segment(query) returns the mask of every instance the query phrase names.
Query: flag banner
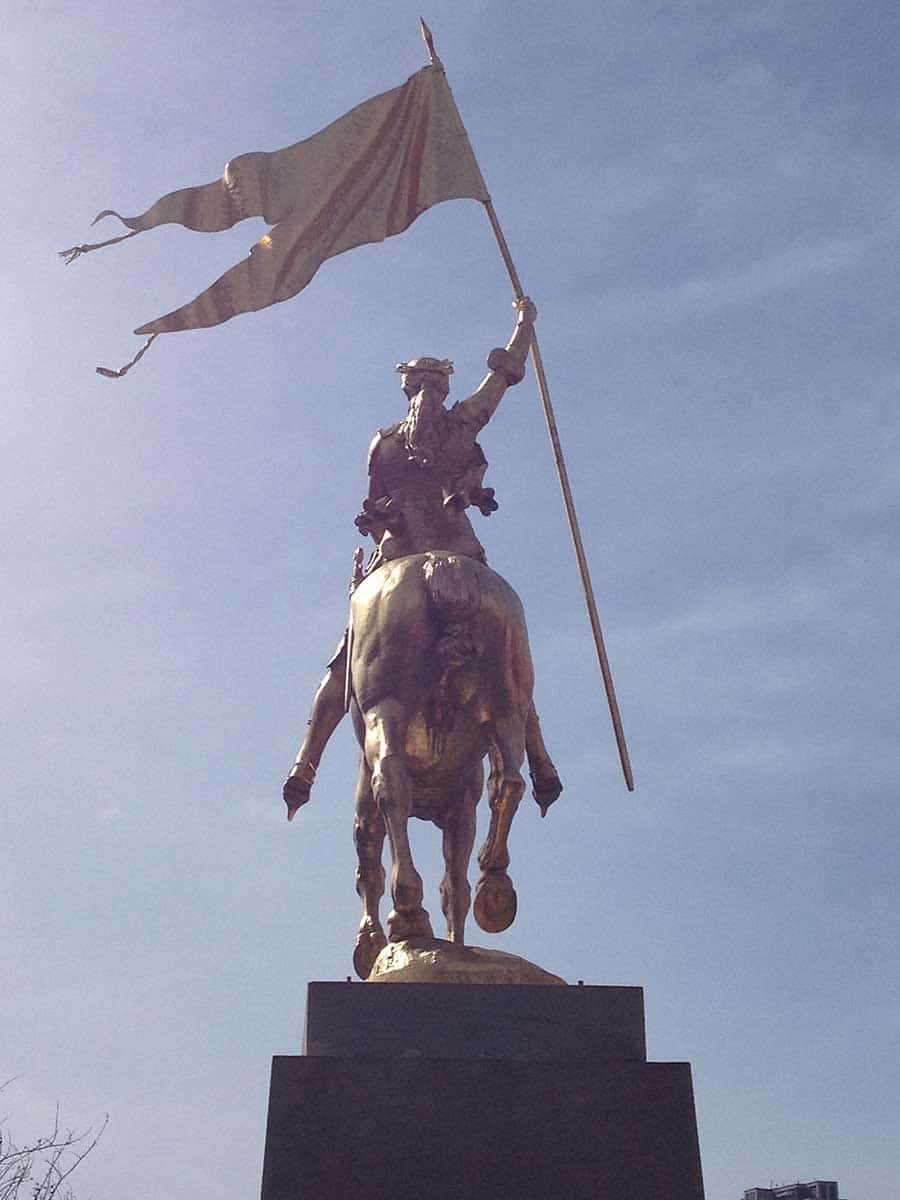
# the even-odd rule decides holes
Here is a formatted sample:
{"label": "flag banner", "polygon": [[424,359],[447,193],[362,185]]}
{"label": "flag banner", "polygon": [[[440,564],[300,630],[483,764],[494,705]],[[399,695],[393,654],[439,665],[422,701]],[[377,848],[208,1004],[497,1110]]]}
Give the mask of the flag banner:
{"label": "flag banner", "polygon": [[402,86],[367,100],[313,136],[280,151],[243,154],[227,164],[221,180],[165,195],[140,216],[124,218],[110,209],[97,216],[117,216],[132,232],[98,245],[77,247],[62,253],[69,263],[78,255],[166,223],[176,223],[199,232],[220,232],[247,218],[261,216],[272,227],[251,249],[250,254],[191,302],[134,330],[149,335],[217,325],[241,313],[255,311],[294,296],[308,284],[324,260],[360,245],[377,242],[403,231],[426,209],[444,200],[469,198],[488,203],[490,199],[442,69],[430,64],[409,78]]}

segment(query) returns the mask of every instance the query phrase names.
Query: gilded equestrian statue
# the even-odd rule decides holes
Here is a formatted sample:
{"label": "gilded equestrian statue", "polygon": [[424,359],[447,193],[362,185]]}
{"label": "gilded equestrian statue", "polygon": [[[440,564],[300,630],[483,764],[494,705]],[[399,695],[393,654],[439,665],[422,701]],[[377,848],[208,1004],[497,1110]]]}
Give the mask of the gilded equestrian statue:
{"label": "gilded equestrian statue", "polygon": [[362,749],[353,828],[358,855],[357,890],[364,905],[353,964],[364,979],[387,940],[377,912],[385,884],[381,850],[387,835],[392,856],[390,941],[432,935],[421,879],[411,859],[407,821],[412,815],[434,822],[442,831],[446,869],[440,893],[450,941],[462,943],[471,894],[466,874],[475,836],[475,811],[483,788],[483,757],[489,756],[490,831],[477,859],[482,871],[475,895],[475,919],[483,929],[497,933],[512,924],[517,898],[507,872],[509,827],[525,788],[520,769],[527,754],[535,798],[544,816],[563,788],[544,744],[532,698],[533,672],[522,605],[510,585],[487,566],[486,556],[465,511],[472,506],[489,516],[497,507],[493,489],[482,487],[487,461],[476,437],[496,410],[508,386],[522,381],[536,310],[528,298],[518,301],[516,329],[506,347],[490,351],[487,375],[473,395],[447,409],[450,361],[421,357],[397,365],[409,407],[406,418],[376,434],[369,451],[369,489],[355,524],[377,544],[364,573],[357,561],[352,588],[350,623],[315,696],[305,738],[283,789],[289,820],[309,800],[317,766],[329,738],[348,708]]}

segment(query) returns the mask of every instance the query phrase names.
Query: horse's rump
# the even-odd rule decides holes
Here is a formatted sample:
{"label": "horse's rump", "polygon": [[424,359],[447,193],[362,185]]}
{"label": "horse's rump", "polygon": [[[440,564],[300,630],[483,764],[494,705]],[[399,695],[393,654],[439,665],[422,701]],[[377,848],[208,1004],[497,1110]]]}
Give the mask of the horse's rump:
{"label": "horse's rump", "polygon": [[494,713],[528,710],[534,680],[522,605],[514,590],[502,577],[474,558],[443,552],[407,556],[382,566],[361,582],[354,594],[352,606],[353,642],[351,673],[354,694],[362,711],[391,695],[423,704],[454,676],[463,700],[465,694]]}

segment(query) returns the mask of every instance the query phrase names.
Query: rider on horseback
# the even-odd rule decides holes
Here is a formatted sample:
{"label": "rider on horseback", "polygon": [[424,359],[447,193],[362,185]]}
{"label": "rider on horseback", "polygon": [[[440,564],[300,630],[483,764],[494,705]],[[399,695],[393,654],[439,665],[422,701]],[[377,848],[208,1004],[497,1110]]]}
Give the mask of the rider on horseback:
{"label": "rider on horseback", "polygon": [[[446,409],[452,362],[423,357],[396,365],[410,408],[405,419],[377,433],[370,447],[368,463],[369,490],[355,525],[377,543],[365,573],[399,557],[431,551],[448,551],[486,562],[486,555],[464,510],[474,505],[487,517],[498,508],[493,489],[481,486],[488,463],[475,437],[497,408],[507,388],[523,380],[537,310],[529,298],[517,302],[517,326],[505,349],[493,349],[487,359],[488,374],[471,397]],[[308,802],[317,767],[328,740],[345,713],[346,633],[317,691],[304,740],[283,790],[290,820],[301,805]],[[538,716],[532,707],[526,726],[526,747],[534,794],[543,814],[563,788],[542,740]]]}

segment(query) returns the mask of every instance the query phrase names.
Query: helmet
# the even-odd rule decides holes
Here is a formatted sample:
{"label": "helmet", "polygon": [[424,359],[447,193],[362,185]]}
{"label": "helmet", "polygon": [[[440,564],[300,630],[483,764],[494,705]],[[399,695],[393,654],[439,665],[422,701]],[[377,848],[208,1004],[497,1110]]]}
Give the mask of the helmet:
{"label": "helmet", "polygon": [[395,368],[396,372],[405,373],[416,371],[423,371],[436,372],[448,376],[454,373],[452,361],[445,359],[440,360],[429,357],[419,357],[408,361],[396,364]]}

